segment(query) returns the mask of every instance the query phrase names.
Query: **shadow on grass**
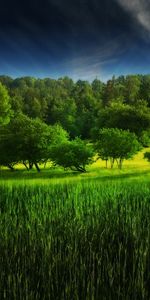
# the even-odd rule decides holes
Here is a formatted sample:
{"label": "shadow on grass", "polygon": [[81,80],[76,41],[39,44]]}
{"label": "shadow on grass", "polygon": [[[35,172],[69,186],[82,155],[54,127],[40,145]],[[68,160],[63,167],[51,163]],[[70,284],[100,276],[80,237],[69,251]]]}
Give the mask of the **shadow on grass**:
{"label": "shadow on grass", "polygon": [[[122,171],[127,172],[123,174],[121,170],[119,174],[117,174],[113,172],[112,174],[112,170],[107,170],[103,168],[95,174],[96,170],[92,170],[89,171],[81,175],[81,173],[73,171],[65,171],[62,169],[52,169],[46,170],[42,169],[39,173],[35,170],[31,171],[21,170],[9,171],[11,170],[0,170],[0,181],[3,180],[22,180],[39,179],[43,180],[50,179],[59,179],[72,178],[76,179],[78,178],[86,180],[102,180],[100,181],[109,180],[117,180],[122,179],[137,178],[141,176],[143,176],[150,175],[150,170],[137,170],[135,173],[135,170],[130,170],[129,172],[125,170]],[[92,174],[93,172],[94,171],[94,174]]]}
{"label": "shadow on grass", "polygon": [[99,176],[101,175],[95,176],[93,179],[91,176],[91,179],[106,180],[117,180],[122,179],[137,178],[143,176],[149,175],[150,177],[150,170],[143,170],[145,171],[135,172],[128,173],[122,174],[117,174],[109,175]]}
{"label": "shadow on grass", "polygon": [[60,178],[70,177],[75,176],[73,177],[80,176],[80,172],[66,171],[59,169],[52,169],[46,170],[42,169],[41,172],[37,172],[36,170],[31,171],[21,170],[16,170],[12,171],[8,170],[0,170],[0,180],[9,180],[14,179],[12,180],[29,179],[47,179]]}

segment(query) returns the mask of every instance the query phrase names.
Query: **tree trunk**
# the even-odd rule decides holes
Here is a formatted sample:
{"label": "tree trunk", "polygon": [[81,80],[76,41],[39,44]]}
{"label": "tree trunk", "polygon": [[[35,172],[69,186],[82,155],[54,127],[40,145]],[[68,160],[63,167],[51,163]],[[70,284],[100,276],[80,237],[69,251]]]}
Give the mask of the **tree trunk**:
{"label": "tree trunk", "polygon": [[114,164],[114,159],[115,158],[111,159],[111,170],[113,168]]}
{"label": "tree trunk", "polygon": [[105,160],[106,164],[106,168],[108,168],[108,159]]}
{"label": "tree trunk", "polygon": [[119,162],[119,169],[122,169],[123,159],[120,159]]}
{"label": "tree trunk", "polygon": [[120,163],[118,159],[116,159],[117,165],[119,169],[119,165]]}
{"label": "tree trunk", "polygon": [[46,160],[44,163],[44,170],[46,168],[47,162]]}
{"label": "tree trunk", "polygon": [[14,171],[14,167],[10,164],[7,164],[7,167],[12,171]]}
{"label": "tree trunk", "polygon": [[29,162],[29,169],[30,171],[33,167],[33,163],[31,162]]}
{"label": "tree trunk", "polygon": [[82,167],[78,166],[73,166],[75,167],[71,167],[69,168],[73,171],[76,171],[84,173],[86,172],[86,169]]}
{"label": "tree trunk", "polygon": [[29,168],[25,162],[23,162],[23,164],[28,171],[29,171]]}
{"label": "tree trunk", "polygon": [[80,167],[76,167],[77,171],[84,173],[86,172],[85,168],[78,166]]}
{"label": "tree trunk", "polygon": [[34,163],[35,166],[38,172],[40,172],[40,169],[37,163]]}

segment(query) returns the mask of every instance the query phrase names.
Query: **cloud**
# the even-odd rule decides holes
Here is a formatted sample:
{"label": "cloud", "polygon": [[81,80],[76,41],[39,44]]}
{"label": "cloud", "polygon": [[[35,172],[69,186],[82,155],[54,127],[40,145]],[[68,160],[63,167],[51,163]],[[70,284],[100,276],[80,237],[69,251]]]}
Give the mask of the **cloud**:
{"label": "cloud", "polygon": [[120,5],[127,11],[131,14],[135,21],[138,22],[139,25],[149,33],[150,33],[150,1],[148,0],[116,0],[119,4]]}
{"label": "cloud", "polygon": [[[106,43],[102,46],[98,46],[90,49],[85,50],[85,48],[78,53],[74,52],[72,53],[72,57],[65,60],[63,67],[66,69],[71,70],[72,76],[75,80],[81,78],[79,79],[87,80],[91,81],[97,77],[98,77],[104,80],[105,74],[105,67],[111,65],[117,66],[118,58],[119,57],[125,52],[128,47],[128,39],[127,39],[125,44],[125,38],[124,36],[120,36],[115,39],[108,41],[110,42],[104,42]],[[122,46],[122,40],[124,40],[124,49]]]}

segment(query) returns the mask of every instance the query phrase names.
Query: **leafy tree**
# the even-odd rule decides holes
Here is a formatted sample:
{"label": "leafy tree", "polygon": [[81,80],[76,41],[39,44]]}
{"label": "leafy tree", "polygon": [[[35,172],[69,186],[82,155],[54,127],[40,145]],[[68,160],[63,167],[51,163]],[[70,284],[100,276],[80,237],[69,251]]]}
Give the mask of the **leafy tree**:
{"label": "leafy tree", "polygon": [[24,100],[24,106],[23,110],[24,114],[25,114],[32,118],[39,118],[42,120],[44,120],[46,116],[47,110],[47,104],[45,100],[45,98],[42,98],[38,90],[34,88],[28,88],[28,89],[24,94],[23,96]]}
{"label": "leafy tree", "polygon": [[0,148],[3,154],[1,161],[1,165],[6,165],[8,159],[9,157],[9,166],[17,162],[21,162],[25,165],[27,169],[31,169],[34,164],[36,168],[40,172],[39,163],[48,161],[49,155],[50,147],[55,144],[63,141],[68,139],[68,134],[63,130],[61,126],[57,125],[53,126],[49,126],[44,123],[38,119],[32,119],[22,114],[20,114],[14,118],[4,130],[3,134],[4,138],[2,143],[3,147]]}
{"label": "leafy tree", "polygon": [[19,113],[20,113],[24,111],[24,100],[19,90],[18,89],[14,89],[10,91],[10,99],[12,110],[16,113],[14,114]]}
{"label": "leafy tree", "polygon": [[58,145],[64,142],[67,142],[69,138],[69,135],[67,131],[63,129],[61,125],[59,124],[54,124],[53,126],[49,126],[49,128],[51,136],[50,141],[51,141],[51,145],[56,146],[54,145]]}
{"label": "leafy tree", "polygon": [[123,104],[119,104],[113,103],[111,106],[99,111],[99,112],[97,120],[97,128],[104,128],[102,127],[111,128],[117,128],[125,130],[129,130],[139,136],[140,136],[142,132],[149,129],[150,127],[150,110],[146,105],[145,107],[145,103],[140,105],[134,106],[127,105]]}
{"label": "leafy tree", "polygon": [[74,139],[74,140],[62,143],[58,145],[58,144],[51,148],[51,155],[50,153],[51,158],[56,165],[59,165],[65,168],[70,168],[71,170],[75,170],[81,172],[85,172],[86,170],[86,165],[92,163],[93,154],[93,150],[91,146],[86,145],[85,142],[78,138]]}
{"label": "leafy tree", "polygon": [[73,91],[73,96],[74,96],[77,108],[76,126],[78,130],[78,136],[80,136],[85,139],[88,139],[90,135],[90,131],[91,127],[93,127],[95,123],[95,119],[97,115],[97,112],[99,108],[100,102],[94,95],[91,85],[86,81],[78,80]]}
{"label": "leafy tree", "polygon": [[115,160],[116,160],[120,169],[122,168],[123,160],[131,158],[140,148],[140,146],[134,133],[130,133],[129,131],[126,131],[115,128],[104,128],[99,131],[99,133],[98,138],[95,147],[98,153],[98,156],[103,160],[110,160],[111,162],[111,166],[112,168]]}
{"label": "leafy tree", "polygon": [[58,79],[58,83],[66,90],[68,91],[68,95],[71,95],[72,91],[74,87],[74,83],[72,79],[67,76],[63,77],[62,77]]}
{"label": "leafy tree", "polygon": [[4,125],[8,123],[9,123],[11,115],[12,115],[11,107],[10,102],[10,97],[9,97],[7,89],[1,84],[1,81],[0,83],[0,125]]}
{"label": "leafy tree", "polygon": [[105,86],[105,84],[99,80],[97,79],[95,79],[92,83],[91,85],[94,97],[100,101],[102,100],[104,90]]}
{"label": "leafy tree", "polygon": [[141,84],[140,88],[139,97],[140,99],[144,99],[149,105],[150,107],[150,75],[145,75],[141,76]]}
{"label": "leafy tree", "polygon": [[131,104],[135,103],[139,99],[140,87],[141,84],[140,79],[138,75],[128,75],[127,77],[126,75],[125,84],[125,99],[127,103]]}
{"label": "leafy tree", "polygon": [[14,170],[14,166],[18,163],[19,159],[17,151],[16,152],[15,137],[16,137],[14,133],[13,135],[12,132],[6,126],[2,127],[1,125],[0,130],[0,166],[4,166],[9,168],[10,170]]}
{"label": "leafy tree", "polygon": [[7,89],[8,90],[10,90],[12,86],[13,80],[10,76],[1,75],[0,77],[0,81],[4,87],[5,86]]}
{"label": "leafy tree", "polygon": [[146,131],[144,131],[142,132],[139,138],[139,140],[143,147],[149,147],[150,145],[150,129]]}
{"label": "leafy tree", "polygon": [[106,86],[104,91],[103,100],[104,107],[109,105],[111,103],[112,99],[115,99],[115,78],[113,75],[112,79],[107,81]]}
{"label": "leafy tree", "polygon": [[79,80],[75,83],[71,78],[67,77],[60,78],[57,80],[48,78],[42,79],[37,79],[29,76],[13,79],[7,76],[0,76],[0,81],[7,91],[6,101],[0,99],[0,125],[9,123],[9,114],[11,109],[7,109],[10,105],[15,114],[22,113],[32,118],[39,118],[47,124],[53,125],[56,123],[60,123],[64,129],[68,131],[71,137],[80,136],[85,139],[89,139],[91,129],[95,127],[100,128],[106,127],[111,128],[119,128],[125,130],[129,130],[136,133],[140,139],[142,132],[149,130],[150,126],[150,75],[129,75],[127,76],[120,76],[116,79],[113,75],[112,80],[108,80],[106,84],[97,79],[90,83],[87,81]]}
{"label": "leafy tree", "polygon": [[30,120],[29,124],[24,129],[24,135],[22,152],[23,158],[22,156],[22,161],[27,161],[31,164],[35,164],[37,171],[40,171],[38,163],[45,162],[47,161],[49,157],[49,153],[51,146],[57,142],[58,144],[63,141],[67,140],[68,136],[66,132],[62,128],[62,127],[58,125],[54,126],[49,126],[45,124],[38,119],[34,119],[36,120]]}
{"label": "leafy tree", "polygon": [[150,152],[145,152],[144,154],[144,158],[148,160],[150,163]]}
{"label": "leafy tree", "polygon": [[59,123],[63,126],[63,128],[69,132],[71,136],[75,136],[77,132],[76,127],[76,121],[77,107],[74,99],[72,98],[67,98],[64,100],[60,100],[62,99],[56,100],[54,101],[49,108],[49,112],[48,112],[51,117],[50,123],[52,124]]}

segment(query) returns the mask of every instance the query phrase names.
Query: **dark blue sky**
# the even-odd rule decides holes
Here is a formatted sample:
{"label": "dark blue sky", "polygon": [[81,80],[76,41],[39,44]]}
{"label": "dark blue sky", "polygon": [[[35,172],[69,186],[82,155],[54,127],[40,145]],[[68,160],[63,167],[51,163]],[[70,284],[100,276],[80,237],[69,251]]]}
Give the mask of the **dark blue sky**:
{"label": "dark blue sky", "polygon": [[67,75],[75,79],[84,79],[91,80],[97,77],[105,81],[113,75],[136,73],[150,73],[150,0],[56,0],[2,0],[0,10],[0,74],[6,74],[15,77],[29,75],[39,77],[50,77],[55,78]]}

